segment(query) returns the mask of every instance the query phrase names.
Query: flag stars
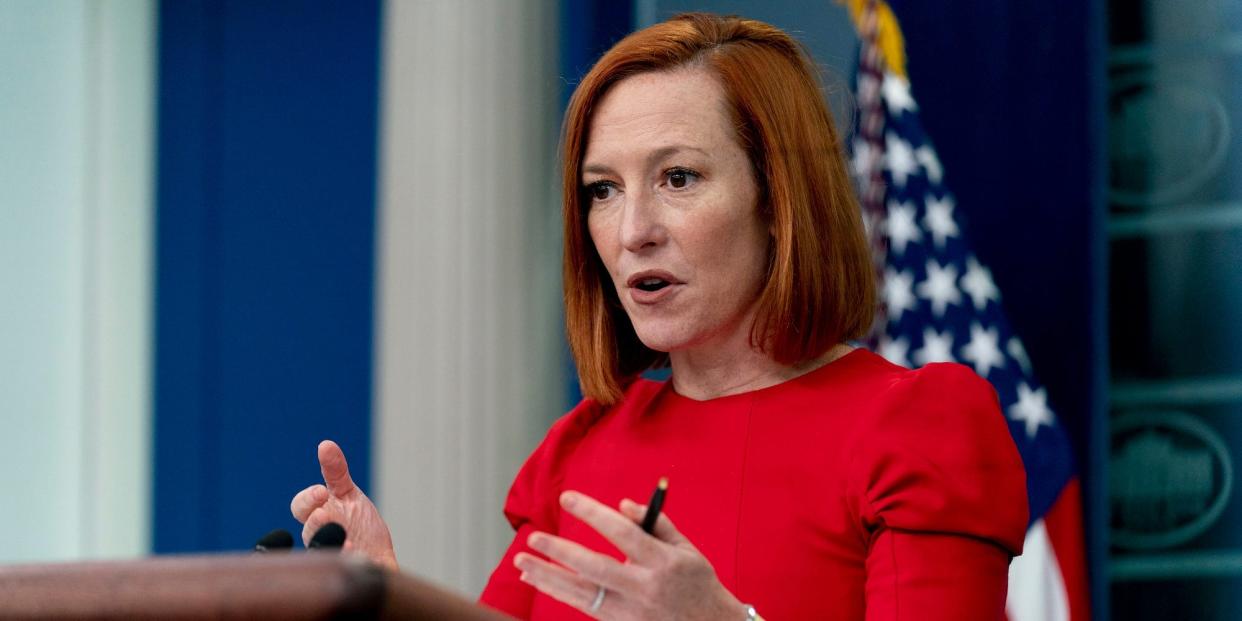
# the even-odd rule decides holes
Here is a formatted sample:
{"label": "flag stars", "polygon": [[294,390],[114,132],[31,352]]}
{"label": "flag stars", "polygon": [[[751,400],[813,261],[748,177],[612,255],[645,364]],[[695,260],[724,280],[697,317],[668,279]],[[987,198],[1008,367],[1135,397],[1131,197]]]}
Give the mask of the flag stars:
{"label": "flag stars", "polygon": [[962,279],[962,288],[971,298],[977,310],[984,310],[989,300],[999,302],[1000,293],[993,281],[989,270],[981,265],[973,255],[967,258],[967,270]]}
{"label": "flag stars", "polygon": [[953,344],[953,335],[951,329],[941,333],[928,326],[924,329],[923,342],[923,347],[913,353],[913,361],[919,366],[937,362],[953,362],[952,348]]}
{"label": "flag stars", "polygon": [[880,342],[878,354],[890,362],[897,365],[909,368],[911,367],[908,357],[909,343],[905,337],[899,337],[895,339],[885,338]]}
{"label": "flag stars", "polygon": [[949,304],[961,304],[961,293],[956,284],[958,274],[956,266],[951,265],[942,266],[934,260],[929,260],[926,266],[927,278],[919,284],[917,290],[919,296],[930,301],[933,313],[938,319],[943,316]]}
{"label": "flag stars", "polygon": [[1024,373],[1029,375],[1032,373],[1031,362],[1027,353],[1021,341],[1017,336],[1013,336],[1009,341],[1007,347],[1007,351],[1011,358],[1017,361]]}
{"label": "flag stars", "polygon": [[969,343],[962,348],[961,357],[973,364],[977,374],[986,379],[992,368],[1001,368],[1004,364],[1004,358],[999,348],[999,334],[995,328],[987,329],[977,322],[972,322],[970,329],[971,337]]}
{"label": "flag stars", "polygon": [[885,224],[885,232],[889,238],[889,247],[896,250],[897,254],[903,254],[908,243],[922,241],[922,233],[916,222],[915,208],[912,204],[889,201],[888,206],[888,214]]}
{"label": "flag stars", "polygon": [[887,313],[891,322],[899,320],[904,312],[915,308],[917,300],[913,292],[914,277],[907,271],[898,272],[890,267],[885,272],[883,291]]}
{"label": "flag stars", "polygon": [[1028,439],[1033,440],[1038,432],[1040,426],[1052,426],[1054,422],[1054,416],[1046,403],[1047,397],[1045,389],[1032,390],[1027,383],[1023,382],[1017,386],[1018,400],[1008,410],[1009,417],[1013,420],[1024,423]]}
{"label": "flag stars", "polygon": [[911,94],[910,85],[907,79],[891,73],[885,73],[881,87],[883,98],[887,105],[891,114],[896,116],[905,111],[912,111],[917,110],[917,105]]}
{"label": "flag stars", "polygon": [[909,177],[918,172],[919,165],[915,159],[914,152],[910,144],[892,132],[888,132],[885,137],[885,166],[890,172],[894,184],[900,187],[904,187]]}
{"label": "flag stars", "polygon": [[960,235],[960,231],[953,217],[954,204],[952,198],[948,196],[938,200],[934,195],[929,194],[925,196],[926,212],[923,222],[926,227],[931,233],[937,249],[942,249],[949,237],[956,237]]}
{"label": "flag stars", "polygon": [[929,180],[933,184],[940,184],[943,174],[943,170],[940,162],[934,150],[928,145],[924,145],[915,150],[915,159],[924,169]]}

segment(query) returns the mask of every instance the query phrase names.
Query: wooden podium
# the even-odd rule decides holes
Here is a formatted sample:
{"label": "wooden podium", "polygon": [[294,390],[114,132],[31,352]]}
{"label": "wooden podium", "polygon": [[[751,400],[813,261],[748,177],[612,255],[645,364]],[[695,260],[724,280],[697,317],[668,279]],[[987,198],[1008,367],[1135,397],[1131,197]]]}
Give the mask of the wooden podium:
{"label": "wooden podium", "polygon": [[409,574],[386,571],[364,560],[331,552],[160,557],[134,561],[94,562],[0,567],[0,619],[256,619],[289,620],[318,619],[379,619],[509,621],[513,619]]}

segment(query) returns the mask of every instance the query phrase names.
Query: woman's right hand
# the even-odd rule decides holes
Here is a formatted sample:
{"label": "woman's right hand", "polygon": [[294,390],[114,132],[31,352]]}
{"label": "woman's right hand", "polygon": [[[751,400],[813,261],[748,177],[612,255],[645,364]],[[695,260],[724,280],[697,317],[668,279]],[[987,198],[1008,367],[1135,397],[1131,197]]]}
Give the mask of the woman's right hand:
{"label": "woman's right hand", "polygon": [[398,567],[389,529],[373,503],[352,481],[344,454],[338,445],[329,439],[318,445],[318,456],[324,483],[311,486],[296,494],[291,503],[292,515],[303,525],[302,538],[305,546],[320,528],[332,521],[344,527],[346,534],[344,549],[364,554],[375,563],[393,570]]}

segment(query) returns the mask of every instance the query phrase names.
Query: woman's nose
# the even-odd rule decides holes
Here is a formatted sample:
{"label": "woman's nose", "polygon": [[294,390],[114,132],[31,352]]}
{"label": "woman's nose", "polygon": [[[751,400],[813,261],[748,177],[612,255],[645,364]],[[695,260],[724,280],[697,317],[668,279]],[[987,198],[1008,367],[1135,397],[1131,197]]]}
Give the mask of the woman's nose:
{"label": "woman's nose", "polygon": [[623,210],[620,234],[621,242],[626,251],[639,252],[661,245],[666,240],[667,232],[662,219],[663,212],[657,198],[649,190],[628,194]]}

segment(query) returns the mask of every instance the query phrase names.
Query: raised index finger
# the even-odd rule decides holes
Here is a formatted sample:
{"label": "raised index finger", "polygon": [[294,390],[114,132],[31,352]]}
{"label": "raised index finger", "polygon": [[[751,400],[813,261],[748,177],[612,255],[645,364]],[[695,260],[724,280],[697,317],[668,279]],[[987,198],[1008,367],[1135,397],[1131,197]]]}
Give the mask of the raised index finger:
{"label": "raised index finger", "polygon": [[331,440],[325,440],[318,445],[318,456],[324,481],[330,493],[335,497],[342,498],[354,490],[355,486],[350,475],[345,457],[339,446]]}
{"label": "raised index finger", "polygon": [[642,565],[658,553],[660,543],[654,538],[644,533],[638,525],[617,511],[584,494],[572,491],[566,491],[560,495],[561,504],[564,509],[596,530],[619,549],[630,561]]}

